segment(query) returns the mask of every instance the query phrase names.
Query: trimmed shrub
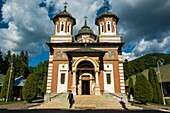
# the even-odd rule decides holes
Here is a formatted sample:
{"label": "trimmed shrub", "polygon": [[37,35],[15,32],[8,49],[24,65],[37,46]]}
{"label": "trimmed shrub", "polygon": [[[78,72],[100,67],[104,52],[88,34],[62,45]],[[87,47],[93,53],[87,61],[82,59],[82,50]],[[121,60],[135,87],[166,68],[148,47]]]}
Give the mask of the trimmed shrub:
{"label": "trimmed shrub", "polygon": [[140,73],[136,76],[136,80],[134,90],[134,97],[135,99],[143,104],[146,104],[147,102],[152,100],[153,98],[153,90],[151,85],[144,75]]}
{"label": "trimmed shrub", "polygon": [[166,99],[165,101],[167,105],[170,105],[170,99]]}
{"label": "trimmed shrub", "polygon": [[44,95],[46,92],[47,79],[46,74],[43,79],[42,88],[42,93],[41,91],[42,97],[44,97]]}
{"label": "trimmed shrub", "polygon": [[149,68],[148,77],[148,79],[151,85],[152,85],[153,91],[153,102],[156,103],[162,103],[162,95],[159,83],[158,82],[157,74],[156,73],[154,69],[153,68]]}
{"label": "trimmed shrub", "polygon": [[8,88],[9,80],[10,78],[10,83],[8,95],[8,101],[13,101],[14,99],[14,87],[15,73],[14,75],[15,71],[14,73],[14,68],[12,69],[11,78],[10,77],[10,72],[11,68],[9,67],[3,82],[3,85],[1,91],[1,97],[5,99],[6,101]]}
{"label": "trimmed shrub", "polygon": [[134,87],[133,80],[130,76],[129,80],[128,91],[128,98],[130,98],[130,95],[134,96]]}
{"label": "trimmed shrub", "polygon": [[29,74],[26,80],[24,87],[22,89],[22,93],[23,99],[29,103],[30,103],[35,99],[36,99],[38,91],[38,87],[36,78],[34,74]]}

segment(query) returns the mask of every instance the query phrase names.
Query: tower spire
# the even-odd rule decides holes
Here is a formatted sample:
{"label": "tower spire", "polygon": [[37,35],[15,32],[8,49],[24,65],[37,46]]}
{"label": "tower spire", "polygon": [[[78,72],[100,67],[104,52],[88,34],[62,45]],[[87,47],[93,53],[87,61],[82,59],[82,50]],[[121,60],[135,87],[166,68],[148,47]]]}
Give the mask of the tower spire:
{"label": "tower spire", "polygon": [[64,11],[66,11],[67,5],[69,3],[65,2],[63,3],[64,5]]}
{"label": "tower spire", "polygon": [[87,26],[87,16],[84,17],[85,21],[85,26]]}

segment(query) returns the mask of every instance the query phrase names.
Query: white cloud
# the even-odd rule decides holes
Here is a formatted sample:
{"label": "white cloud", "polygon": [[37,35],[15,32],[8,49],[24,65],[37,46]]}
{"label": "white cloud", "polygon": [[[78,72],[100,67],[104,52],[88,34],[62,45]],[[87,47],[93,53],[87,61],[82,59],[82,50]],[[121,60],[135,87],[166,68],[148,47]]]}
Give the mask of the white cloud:
{"label": "white cloud", "polygon": [[128,59],[129,61],[137,58],[146,54],[151,53],[168,53],[170,45],[170,36],[165,37],[162,41],[160,41],[156,40],[158,39],[154,39],[151,41],[146,41],[143,39],[137,44],[136,45],[132,51],[128,53],[124,52],[123,53],[123,60]]}
{"label": "white cloud", "polygon": [[132,52],[127,53],[123,52],[122,51],[122,56],[123,62],[126,58],[128,61],[134,60],[136,57],[134,53]]}
{"label": "white cloud", "polygon": [[[64,8],[64,7],[63,3],[66,1],[60,0],[47,0],[43,2],[46,3],[46,8],[44,7],[39,7],[39,4],[43,1],[41,0],[12,0],[7,0],[5,4],[3,5],[2,10],[2,16],[3,20],[2,21],[7,23],[9,24],[9,28],[5,29],[0,29],[1,39],[0,46],[1,44],[1,49],[5,51],[10,50],[16,53],[22,50],[27,51],[29,52],[30,56],[35,56],[39,54],[42,49],[42,48],[46,50],[47,50],[46,42],[50,41],[49,40],[49,36],[53,33],[54,27],[53,23],[48,16],[48,11],[49,7],[54,6],[55,7],[53,13],[55,14],[59,13],[59,8],[62,12]],[[74,28],[74,32],[73,30],[74,35],[78,33],[78,31],[84,24],[84,16],[88,16],[87,22],[88,26],[92,28],[95,33],[97,33],[97,26],[95,25],[96,11],[100,8],[103,3],[96,0],[95,1],[91,1],[81,0],[82,1],[76,0],[72,0],[74,1],[68,1],[67,10],[72,16],[76,18],[76,25]],[[3,43],[7,43],[4,46]]]}
{"label": "white cloud", "polygon": [[[8,23],[9,25],[10,26],[6,29],[0,29],[0,33],[1,35],[0,37],[2,40],[0,43],[2,50],[6,51],[7,50],[11,50],[12,52],[16,52],[16,53],[22,50],[27,51],[29,52],[30,56],[34,56],[40,54],[41,48],[42,50],[42,45],[49,40],[49,35],[53,33],[53,24],[49,17],[48,18],[48,13],[46,9],[45,8],[41,8],[38,6],[41,2],[41,0],[32,1],[28,0],[11,0],[13,1],[7,0],[5,4],[3,5],[2,10],[2,14],[3,20],[1,21]],[[5,46],[4,44],[5,42]]]}

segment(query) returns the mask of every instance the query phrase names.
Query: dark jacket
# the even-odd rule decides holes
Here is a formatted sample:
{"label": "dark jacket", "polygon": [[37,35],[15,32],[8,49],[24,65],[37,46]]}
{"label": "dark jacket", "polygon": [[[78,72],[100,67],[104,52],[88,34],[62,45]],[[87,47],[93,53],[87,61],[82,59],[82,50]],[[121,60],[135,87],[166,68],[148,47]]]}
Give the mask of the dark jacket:
{"label": "dark jacket", "polygon": [[68,98],[69,99],[73,99],[73,93],[69,93]]}

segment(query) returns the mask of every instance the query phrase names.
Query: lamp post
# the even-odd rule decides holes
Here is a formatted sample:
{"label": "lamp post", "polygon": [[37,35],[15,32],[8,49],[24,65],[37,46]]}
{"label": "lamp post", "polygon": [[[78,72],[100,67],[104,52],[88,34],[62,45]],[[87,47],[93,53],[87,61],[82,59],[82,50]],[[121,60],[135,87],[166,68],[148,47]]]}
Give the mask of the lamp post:
{"label": "lamp post", "polygon": [[10,87],[11,78],[12,74],[13,62],[14,61],[10,61],[11,66],[10,69],[10,74],[8,84],[8,86],[6,98],[6,102],[8,102],[9,91]]}
{"label": "lamp post", "polygon": [[160,81],[162,94],[163,104],[166,105],[163,91],[162,81],[160,71],[160,66],[162,66],[164,62],[164,59],[160,59],[157,61],[158,73]]}

